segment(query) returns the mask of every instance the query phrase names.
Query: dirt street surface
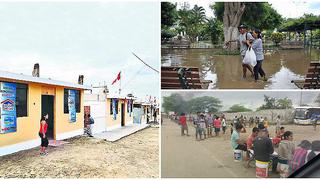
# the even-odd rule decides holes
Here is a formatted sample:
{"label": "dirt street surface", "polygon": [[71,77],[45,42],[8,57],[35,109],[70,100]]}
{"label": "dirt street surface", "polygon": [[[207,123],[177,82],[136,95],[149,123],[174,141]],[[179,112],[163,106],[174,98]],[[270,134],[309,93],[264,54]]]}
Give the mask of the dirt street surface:
{"label": "dirt street surface", "polygon": [[147,128],[113,143],[91,138],[81,136],[66,140],[71,143],[56,147],[49,147],[49,155],[40,157],[39,152],[39,148],[23,151],[6,156],[0,157],[0,178],[87,178],[124,178],[128,177],[133,178],[150,178],[159,177],[159,128]]}
{"label": "dirt street surface", "polygon": [[[161,177],[173,177],[178,178],[183,177],[187,178],[192,177],[192,178],[199,177],[233,178],[237,177],[248,178],[255,178],[255,168],[245,168],[243,162],[235,162],[233,158],[233,152],[230,140],[230,128],[227,129],[227,134],[219,137],[214,137],[200,141],[195,141],[195,129],[192,124],[189,123],[188,127],[190,136],[180,136],[180,126],[169,119],[164,119],[162,126],[161,155]],[[292,131],[295,142],[297,146],[301,140],[306,139],[310,141],[320,138],[320,126],[315,133],[312,126],[284,125],[285,129]],[[247,128],[247,133],[241,133],[240,138],[244,140],[248,137],[251,132],[251,128]],[[272,138],[275,133],[275,126],[269,128],[270,133]],[[279,177],[279,175],[271,172],[269,177]]]}

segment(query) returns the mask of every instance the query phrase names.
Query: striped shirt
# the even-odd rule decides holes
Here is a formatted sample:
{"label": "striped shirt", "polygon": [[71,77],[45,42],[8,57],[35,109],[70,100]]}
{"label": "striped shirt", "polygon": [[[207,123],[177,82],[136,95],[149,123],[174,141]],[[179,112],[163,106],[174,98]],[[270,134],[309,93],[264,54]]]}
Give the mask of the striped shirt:
{"label": "striped shirt", "polygon": [[305,164],[305,161],[307,154],[308,151],[307,150],[300,147],[298,147],[294,152],[294,153],[291,163],[292,172],[293,172],[300,168],[301,167]]}

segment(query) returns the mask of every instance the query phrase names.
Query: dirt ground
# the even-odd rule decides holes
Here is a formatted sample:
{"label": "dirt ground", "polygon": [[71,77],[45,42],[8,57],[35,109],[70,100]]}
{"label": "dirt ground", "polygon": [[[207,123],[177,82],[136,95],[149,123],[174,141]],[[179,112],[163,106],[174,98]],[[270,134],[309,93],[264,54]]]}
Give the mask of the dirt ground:
{"label": "dirt ground", "polygon": [[66,140],[71,143],[56,147],[49,147],[49,156],[39,156],[39,148],[19,152],[6,156],[0,157],[0,178],[120,178],[154,178],[159,177],[159,128],[153,127],[138,132],[113,143],[102,140],[81,136]]}
{"label": "dirt ground", "polygon": [[[205,177],[210,178],[255,178],[255,168],[245,168],[243,162],[235,162],[233,158],[233,152],[230,140],[230,128],[227,130],[227,135],[220,135],[220,137],[214,137],[200,141],[195,141],[195,128],[189,123],[189,132],[190,136],[180,136],[180,126],[169,119],[164,119],[162,124],[161,157],[161,177],[165,177],[178,178],[182,177],[187,178]],[[301,140],[306,139],[310,141],[319,139],[320,135],[320,126],[315,133],[312,126],[284,125],[285,129],[293,132],[294,140],[297,146]],[[247,128],[247,133],[241,133],[240,138],[244,140],[249,136],[249,132],[251,132],[251,128]],[[268,129],[272,138],[275,133],[275,127],[273,126]],[[275,173],[270,173],[269,177],[279,177],[279,175]]]}

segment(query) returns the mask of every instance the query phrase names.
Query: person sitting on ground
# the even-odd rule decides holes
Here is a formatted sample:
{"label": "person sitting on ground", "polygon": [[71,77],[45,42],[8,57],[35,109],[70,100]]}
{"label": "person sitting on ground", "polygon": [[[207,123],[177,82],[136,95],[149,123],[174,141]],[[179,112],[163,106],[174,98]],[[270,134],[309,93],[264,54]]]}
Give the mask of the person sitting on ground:
{"label": "person sitting on ground", "polygon": [[260,129],[259,128],[258,134],[257,136],[253,142],[254,157],[256,161],[256,163],[265,164],[269,163],[270,159],[270,155],[273,154],[274,150],[271,140],[268,137],[268,133],[266,129],[264,128]]}
{"label": "person sitting on ground", "polygon": [[293,141],[293,133],[290,131],[286,131],[283,136],[285,138],[279,143],[278,154],[279,156],[278,161],[277,170],[282,178],[284,177],[288,177],[289,173],[289,161],[291,161],[293,157],[295,148],[295,145]]}
{"label": "person sitting on ground", "polygon": [[291,173],[295,171],[301,167],[306,163],[306,159],[308,151],[311,147],[311,143],[307,140],[303,140],[298,146],[295,150],[294,153],[292,160],[290,163],[290,165]]}
{"label": "person sitting on ground", "polygon": [[320,140],[316,140],[312,142],[311,146],[311,150],[308,150],[308,152],[306,161],[309,161],[315,157],[319,154],[320,154]]}
{"label": "person sitting on ground", "polygon": [[184,131],[186,131],[186,135],[189,136],[188,133],[188,126],[187,125],[185,113],[181,113],[181,115],[179,121],[179,122],[181,126],[181,136],[184,136],[185,135]]}
{"label": "person sitting on ground", "polygon": [[214,121],[215,135],[215,136],[219,136],[219,134],[221,127],[221,121],[219,117],[217,116],[215,120]]}
{"label": "person sitting on ground", "polygon": [[237,123],[235,126],[235,130],[233,132],[231,136],[231,144],[233,149],[236,150],[236,149],[240,150],[247,151],[247,148],[245,144],[243,143],[241,143],[240,138],[240,133],[243,127],[242,125]]}

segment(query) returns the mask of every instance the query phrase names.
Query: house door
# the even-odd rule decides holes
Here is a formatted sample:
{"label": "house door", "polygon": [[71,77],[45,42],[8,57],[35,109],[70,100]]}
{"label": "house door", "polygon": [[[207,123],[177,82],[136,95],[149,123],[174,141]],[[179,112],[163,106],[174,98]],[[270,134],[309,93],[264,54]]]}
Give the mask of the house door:
{"label": "house door", "polygon": [[48,124],[47,135],[48,139],[54,139],[54,96],[50,95],[42,95],[41,100],[41,113],[42,117],[48,114],[48,118],[47,122]]}
{"label": "house door", "polygon": [[125,126],[125,105],[123,102],[121,105],[121,126]]}

